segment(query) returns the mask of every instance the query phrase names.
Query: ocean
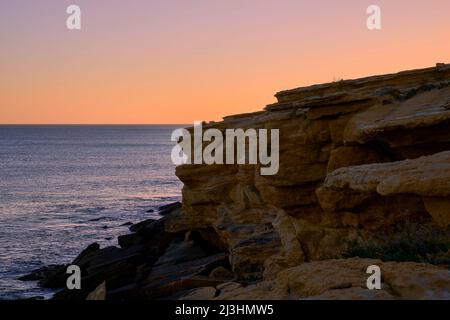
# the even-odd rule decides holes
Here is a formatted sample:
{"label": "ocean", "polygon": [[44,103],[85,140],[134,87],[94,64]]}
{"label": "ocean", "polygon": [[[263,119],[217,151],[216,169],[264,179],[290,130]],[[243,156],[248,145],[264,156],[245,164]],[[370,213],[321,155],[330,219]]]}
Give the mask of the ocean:
{"label": "ocean", "polygon": [[128,232],[127,222],[134,223],[158,215],[146,211],[181,199],[181,183],[174,174],[175,168],[171,161],[170,155],[174,144],[170,139],[173,130],[184,125],[138,125],[134,126],[122,125],[62,125],[58,126],[0,126],[0,299],[19,299],[37,296],[49,297],[55,292],[39,288],[36,282],[23,282],[16,279],[36,268],[51,264],[69,263],[89,244],[97,242],[103,247],[117,244],[117,236]]}

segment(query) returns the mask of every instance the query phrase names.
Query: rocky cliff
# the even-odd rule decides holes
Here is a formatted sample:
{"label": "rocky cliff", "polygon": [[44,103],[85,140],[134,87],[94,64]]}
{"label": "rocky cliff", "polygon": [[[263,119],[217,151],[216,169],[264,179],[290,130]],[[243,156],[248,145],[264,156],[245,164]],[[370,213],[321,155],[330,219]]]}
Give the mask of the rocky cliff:
{"label": "rocky cliff", "polygon": [[[235,128],[280,129],[280,169],[275,176],[261,176],[258,165],[184,165],[177,167],[176,174],[184,184],[182,207],[167,213],[162,220],[145,222],[132,228],[133,233],[119,238],[120,252],[106,270],[98,256],[103,249],[96,249],[85,268],[93,281],[85,293],[106,281],[107,297],[112,299],[141,298],[208,298],[225,299],[350,298],[354,299],[435,298],[450,299],[450,245],[450,65],[439,64],[431,68],[299,88],[276,93],[277,103],[269,105],[261,112],[225,117],[223,121],[204,125],[204,129],[215,128],[222,130]],[[366,268],[373,264],[380,265],[383,276],[383,289],[373,291],[366,288]]]}
{"label": "rocky cliff", "polygon": [[450,151],[450,65],[438,65],[432,68],[313,86],[280,92],[276,96],[279,102],[267,106],[263,112],[227,117],[222,122],[210,124],[204,128],[263,128],[280,130],[280,171],[274,176],[260,176],[257,166],[197,166],[187,165],[178,167],[176,173],[183,183],[183,216],[178,228],[205,230],[205,239],[212,237],[229,253],[231,268],[240,280],[274,278],[280,270],[306,262],[341,257],[355,241],[381,241],[395,237],[412,223],[446,228],[450,222]]}

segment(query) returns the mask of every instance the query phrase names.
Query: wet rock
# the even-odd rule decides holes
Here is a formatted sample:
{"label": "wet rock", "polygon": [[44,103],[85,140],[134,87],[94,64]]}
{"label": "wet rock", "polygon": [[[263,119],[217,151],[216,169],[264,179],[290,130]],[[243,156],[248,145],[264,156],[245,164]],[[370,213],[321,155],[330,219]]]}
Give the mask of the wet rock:
{"label": "wet rock", "polygon": [[[29,275],[19,278],[22,280],[39,280],[39,286],[46,288],[60,288],[65,287],[66,283],[67,275],[66,273],[67,265],[51,265],[39,269],[34,271]],[[93,243],[81,252],[74,260],[70,265],[77,265],[81,267],[86,260],[87,259],[99,251],[100,247],[97,243]]]}
{"label": "wet rock", "polygon": [[159,207],[159,209],[158,214],[163,216],[171,213],[177,210],[181,210],[182,205],[181,202],[178,201],[176,202]]}
{"label": "wet rock", "polygon": [[82,290],[69,290],[65,289],[55,294],[54,299],[69,299],[82,300],[86,299],[87,295],[95,290],[102,282],[106,281],[111,288],[116,288],[135,281],[138,277],[137,266],[147,261],[151,264],[152,257],[148,250],[144,247],[140,246],[136,246],[125,249],[114,247],[108,247],[97,250],[91,250],[75,260],[80,268],[82,277],[81,280]]}
{"label": "wet rock", "polygon": [[18,280],[25,281],[40,281],[40,285],[44,287],[54,288],[55,287],[60,287],[59,283],[65,283],[65,278],[64,278],[66,267],[65,265],[48,265],[32,271],[29,274],[19,277]]}

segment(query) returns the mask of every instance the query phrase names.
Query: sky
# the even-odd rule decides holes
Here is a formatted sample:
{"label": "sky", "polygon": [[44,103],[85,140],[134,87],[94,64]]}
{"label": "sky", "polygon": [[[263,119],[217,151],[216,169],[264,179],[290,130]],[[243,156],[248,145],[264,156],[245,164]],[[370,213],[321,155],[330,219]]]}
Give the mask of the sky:
{"label": "sky", "polygon": [[[446,0],[313,0],[126,0],[0,0],[0,124],[187,124],[197,120],[220,120],[223,116],[261,110],[265,105],[275,102],[274,94],[281,90],[331,81],[433,66],[438,62],[450,63],[450,1]],[[367,7],[373,3],[381,8],[382,30],[369,31],[366,26]],[[81,30],[67,30],[66,25],[66,7],[76,3],[81,9]]]}

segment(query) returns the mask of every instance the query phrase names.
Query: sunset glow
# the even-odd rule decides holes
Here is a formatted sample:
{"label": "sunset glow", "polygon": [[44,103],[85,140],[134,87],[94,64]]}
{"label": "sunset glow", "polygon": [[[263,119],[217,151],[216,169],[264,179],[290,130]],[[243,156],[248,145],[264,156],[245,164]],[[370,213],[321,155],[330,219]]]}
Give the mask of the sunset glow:
{"label": "sunset glow", "polygon": [[[195,120],[219,120],[222,116],[259,110],[276,99],[272,96],[279,90],[318,83],[431,66],[438,62],[450,62],[450,4],[449,0],[407,1],[318,0],[313,2],[297,0],[274,1],[214,0],[127,1],[111,0],[29,1],[0,1],[0,124],[104,124],[191,123]],[[70,31],[65,27],[66,7],[74,2],[82,8],[82,30]],[[366,27],[366,8],[375,1],[382,9],[382,31],[369,31]]]}

